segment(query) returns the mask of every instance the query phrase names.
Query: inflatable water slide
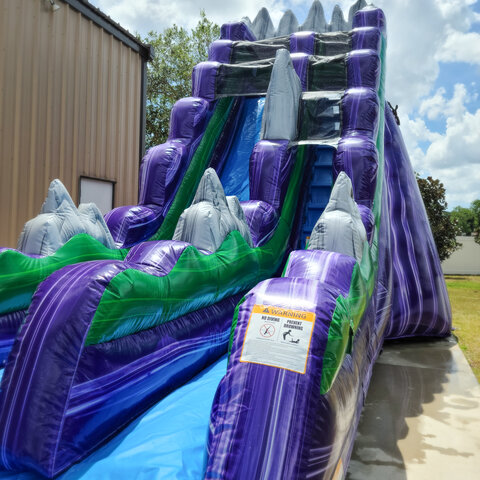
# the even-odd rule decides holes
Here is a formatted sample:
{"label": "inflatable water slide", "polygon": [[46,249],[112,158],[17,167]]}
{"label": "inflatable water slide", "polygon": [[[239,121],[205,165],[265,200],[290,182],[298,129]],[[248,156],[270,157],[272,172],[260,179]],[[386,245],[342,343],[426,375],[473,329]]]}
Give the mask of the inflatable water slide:
{"label": "inflatable water slide", "polygon": [[40,215],[26,224],[17,249],[0,249],[0,352],[3,363],[0,397],[0,478],[148,478],[269,479],[344,478],[373,365],[385,339],[450,335],[451,313],[440,264],[424,208],[398,125],[385,100],[386,21],[382,11],[359,0],[351,8],[347,22],[337,6],[328,25],[320,2],[315,0],[303,25],[288,10],[276,30],[264,8],[252,23],[248,18],[221,26],[221,38],[210,45],[208,61],[197,64],[192,73],[193,97],[178,101],[172,111],[168,142],[149,150],[141,164],[138,205],[117,208],[102,218],[93,205],[76,207],[60,181],[53,181]]}

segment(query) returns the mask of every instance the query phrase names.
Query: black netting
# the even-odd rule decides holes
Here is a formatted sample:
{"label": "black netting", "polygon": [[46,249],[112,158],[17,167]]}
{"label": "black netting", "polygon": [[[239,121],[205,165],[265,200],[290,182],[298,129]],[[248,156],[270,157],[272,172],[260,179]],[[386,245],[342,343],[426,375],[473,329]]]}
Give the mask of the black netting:
{"label": "black netting", "polygon": [[253,62],[249,64],[232,65],[228,64],[222,64],[219,69],[216,82],[216,95],[220,96],[243,95],[241,96],[256,95],[266,95],[274,62],[274,58],[259,62]]}
{"label": "black netting", "polygon": [[243,41],[234,43],[232,50],[231,62],[235,63],[252,62],[260,60],[269,59],[275,56],[277,50],[283,48],[289,49],[289,37],[278,37],[270,40],[268,43],[266,41],[252,42]]}
{"label": "black netting", "polygon": [[308,91],[333,90],[344,90],[347,86],[346,61],[345,54],[332,57],[310,57],[308,76]]}
{"label": "black netting", "polygon": [[319,34],[315,35],[315,55],[324,56],[333,56],[343,54],[350,52],[352,48],[351,33],[347,32],[333,32],[329,33]]}
{"label": "black netting", "polygon": [[[219,68],[216,80],[216,96],[241,96],[266,95],[274,62],[274,58],[249,63],[235,64],[222,64]],[[346,87],[346,69],[345,54],[333,57],[326,57],[310,56],[308,59],[308,75],[307,79],[308,91],[335,90],[344,90]]]}
{"label": "black netting", "polygon": [[317,92],[303,94],[300,106],[300,127],[299,140],[322,140],[335,138],[340,136],[341,122],[341,100],[343,92]]}

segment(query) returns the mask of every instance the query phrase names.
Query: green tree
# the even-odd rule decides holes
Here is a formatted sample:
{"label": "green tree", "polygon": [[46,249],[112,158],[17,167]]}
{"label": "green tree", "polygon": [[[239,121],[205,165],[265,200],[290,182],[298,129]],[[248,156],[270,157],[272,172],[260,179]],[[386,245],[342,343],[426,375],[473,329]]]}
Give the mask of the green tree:
{"label": "green tree", "polygon": [[480,199],[479,199],[472,201],[470,208],[473,214],[474,220],[474,226],[473,233],[475,238],[475,242],[479,244],[480,244]]}
{"label": "green tree", "polygon": [[456,206],[450,214],[453,221],[456,222],[462,234],[469,236],[474,232],[475,228],[475,217],[472,209],[459,206]]}
{"label": "green tree", "polygon": [[220,36],[220,27],[207,19],[203,9],[200,13],[200,19],[195,28],[190,31],[176,25],[165,29],[163,33],[149,32],[142,42],[153,45],[156,57],[148,64],[147,81],[146,141],[146,148],[165,142],[169,128],[170,112],[175,102],[181,98],[191,96],[191,75],[193,67],[198,63],[207,59],[209,44]]}
{"label": "green tree", "polygon": [[456,250],[461,246],[456,240],[456,236],[462,233],[447,211],[447,203],[445,197],[445,189],[443,184],[437,179],[435,179],[430,176],[425,179],[416,174],[418,184],[423,200],[439,256],[441,261],[446,259]]}

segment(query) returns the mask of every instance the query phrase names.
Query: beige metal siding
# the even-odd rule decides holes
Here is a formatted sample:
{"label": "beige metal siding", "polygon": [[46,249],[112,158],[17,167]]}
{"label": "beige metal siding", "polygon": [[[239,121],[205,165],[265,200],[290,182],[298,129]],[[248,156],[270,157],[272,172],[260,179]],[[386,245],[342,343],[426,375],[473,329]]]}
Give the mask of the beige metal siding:
{"label": "beige metal siding", "polygon": [[447,259],[442,263],[442,267],[444,274],[465,275],[480,275],[480,245],[474,242],[474,236],[458,236],[457,241],[462,244],[462,247],[456,251]]}
{"label": "beige metal siding", "polygon": [[114,206],[137,203],[140,125],[142,59],[138,54],[63,2],[56,0],[61,8],[53,13],[45,0],[0,0],[0,246],[14,247],[21,229],[26,221],[38,214],[51,180],[59,177],[77,203],[79,198],[78,183],[81,175],[116,181]]}

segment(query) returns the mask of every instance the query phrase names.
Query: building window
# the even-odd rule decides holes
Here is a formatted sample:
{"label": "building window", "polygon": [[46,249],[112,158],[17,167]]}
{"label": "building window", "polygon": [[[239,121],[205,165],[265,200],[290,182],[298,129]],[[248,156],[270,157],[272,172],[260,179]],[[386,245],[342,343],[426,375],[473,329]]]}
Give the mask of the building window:
{"label": "building window", "polygon": [[114,191],[114,186],[115,182],[103,179],[80,176],[79,195],[79,203],[95,203],[103,214],[104,215],[113,209]]}

